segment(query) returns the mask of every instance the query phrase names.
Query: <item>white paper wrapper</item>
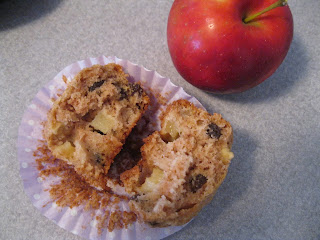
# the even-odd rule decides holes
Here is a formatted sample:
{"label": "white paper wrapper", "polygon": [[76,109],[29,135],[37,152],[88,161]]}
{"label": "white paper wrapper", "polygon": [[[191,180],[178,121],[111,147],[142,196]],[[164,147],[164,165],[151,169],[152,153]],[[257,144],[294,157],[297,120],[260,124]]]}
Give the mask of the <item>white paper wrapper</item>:
{"label": "white paper wrapper", "polygon": [[[91,58],[71,64],[64,69],[51,81],[42,88],[37,94],[25,112],[19,129],[17,147],[18,155],[18,159],[20,163],[20,174],[24,184],[25,191],[30,198],[34,206],[45,216],[61,227],[75,234],[87,239],[116,240],[149,240],[162,239],[178,231],[184,227],[151,228],[144,224],[137,222],[126,229],[114,230],[112,233],[105,229],[100,236],[96,228],[97,221],[91,216],[91,212],[84,211],[82,206],[75,208],[60,208],[51,200],[48,191],[44,191],[54,182],[59,180],[51,177],[44,180],[38,176],[39,172],[36,167],[35,158],[33,154],[39,144],[39,140],[43,139],[42,132],[43,128],[41,123],[46,120],[46,115],[52,104],[52,98],[57,97],[60,89],[64,90],[66,86],[61,77],[65,75],[69,82],[81,69],[97,64],[103,65],[114,62],[122,66],[125,72],[130,75],[129,81],[134,82],[140,82],[143,88],[151,88],[153,93],[159,93],[163,96],[168,99],[168,103],[178,99],[186,99],[193,103],[197,106],[203,108],[199,101],[185,92],[181,87],[176,86],[167,78],[163,77],[156,72],[134,64],[129,61],[120,59],[116,57],[109,57],[101,56],[97,58]],[[120,209],[129,211],[128,203],[124,201],[120,203]],[[154,113],[155,120],[161,112],[159,107]],[[157,122],[156,129],[159,129],[159,122]],[[119,193],[123,192],[123,189],[119,188]]]}

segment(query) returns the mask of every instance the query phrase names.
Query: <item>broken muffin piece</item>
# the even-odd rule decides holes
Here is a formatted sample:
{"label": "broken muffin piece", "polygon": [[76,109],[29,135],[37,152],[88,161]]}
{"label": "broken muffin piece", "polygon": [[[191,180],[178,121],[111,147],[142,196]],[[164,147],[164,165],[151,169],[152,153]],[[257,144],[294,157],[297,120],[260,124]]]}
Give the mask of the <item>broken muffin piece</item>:
{"label": "broken muffin piece", "polygon": [[127,191],[132,195],[129,205],[131,209],[146,222],[155,227],[162,227],[185,224],[200,211],[200,209],[212,199],[217,189],[225,178],[230,161],[233,157],[231,150],[233,135],[231,125],[218,114],[211,115],[204,110],[198,108],[186,100],[179,100],[170,104],[161,116],[161,130],[155,132],[145,139],[145,143],[141,149],[142,158],[138,165],[122,174],[121,179]]}
{"label": "broken muffin piece", "polygon": [[104,66],[96,65],[84,69],[76,75],[74,79],[70,82],[61,97],[55,101],[51,110],[49,111],[44,133],[49,147],[55,157],[65,160],[68,164],[73,165],[76,171],[90,184],[100,189],[106,189],[106,175],[114,158],[120,151],[127,137],[140,118],[147,108],[149,103],[149,98],[139,84],[129,82],[120,65],[111,63]]}

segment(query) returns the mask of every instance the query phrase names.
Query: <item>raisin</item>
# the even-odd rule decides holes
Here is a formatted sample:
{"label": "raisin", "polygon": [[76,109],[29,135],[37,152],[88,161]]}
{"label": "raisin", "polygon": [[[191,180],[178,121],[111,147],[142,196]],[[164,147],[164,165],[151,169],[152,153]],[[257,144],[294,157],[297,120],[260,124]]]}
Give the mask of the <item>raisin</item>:
{"label": "raisin", "polygon": [[112,83],[117,89],[119,93],[119,99],[120,101],[124,99],[128,99],[130,95],[131,96],[138,92],[139,96],[141,96],[143,92],[143,89],[139,86],[141,85],[137,84],[129,83],[129,89],[127,86],[123,87],[122,86],[120,83],[116,82],[115,82],[113,83]]}
{"label": "raisin", "polygon": [[207,134],[208,135],[212,138],[214,138],[219,139],[222,134],[221,135],[221,130],[216,124],[212,123],[211,123],[208,125]]}
{"label": "raisin", "polygon": [[119,100],[127,99],[128,98],[128,94],[126,90],[122,88],[120,90],[120,95]]}
{"label": "raisin", "polygon": [[122,85],[118,82],[113,82],[112,85],[114,85],[116,88],[119,94],[120,94],[119,99],[119,100],[123,100],[123,99],[127,98],[127,93],[125,89],[120,86]]}
{"label": "raisin", "polygon": [[105,81],[106,80],[102,80],[98,82],[96,82],[91,86],[89,87],[89,91],[92,92],[93,91],[97,88],[101,87]]}
{"label": "raisin", "polygon": [[143,93],[143,90],[139,84],[134,84],[130,87],[132,87],[132,95],[133,95],[137,92],[139,95],[140,97]]}
{"label": "raisin", "polygon": [[191,191],[194,193],[196,193],[198,189],[199,189],[207,182],[207,178],[201,174],[198,174],[198,175],[191,179],[189,183],[190,185]]}

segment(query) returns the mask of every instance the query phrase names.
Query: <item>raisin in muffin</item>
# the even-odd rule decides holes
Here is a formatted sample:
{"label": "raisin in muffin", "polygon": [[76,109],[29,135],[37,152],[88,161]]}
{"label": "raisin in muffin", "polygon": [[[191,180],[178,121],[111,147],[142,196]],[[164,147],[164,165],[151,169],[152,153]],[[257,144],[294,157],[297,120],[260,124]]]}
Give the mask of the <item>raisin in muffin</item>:
{"label": "raisin in muffin", "polygon": [[100,189],[106,189],[106,175],[114,158],[119,152],[132,129],[145,111],[149,103],[149,98],[139,84],[127,82],[127,76],[123,71],[120,65],[112,63],[104,66],[97,65],[84,69],[76,75],[74,79],[70,82],[61,97],[55,101],[51,110],[49,111],[44,133],[49,147],[55,157],[65,160],[68,164],[73,165],[76,171],[90,184]]}
{"label": "raisin in muffin", "polygon": [[123,173],[121,177],[127,192],[132,195],[129,205],[132,210],[151,226],[160,227],[185,224],[200,211],[200,209],[212,199],[217,189],[225,178],[230,161],[234,154],[230,151],[233,139],[232,126],[218,114],[211,115],[207,112],[196,107],[186,100],[178,100],[169,105],[161,116],[161,130],[155,132],[145,139],[145,143],[141,149],[142,158],[135,167]]}

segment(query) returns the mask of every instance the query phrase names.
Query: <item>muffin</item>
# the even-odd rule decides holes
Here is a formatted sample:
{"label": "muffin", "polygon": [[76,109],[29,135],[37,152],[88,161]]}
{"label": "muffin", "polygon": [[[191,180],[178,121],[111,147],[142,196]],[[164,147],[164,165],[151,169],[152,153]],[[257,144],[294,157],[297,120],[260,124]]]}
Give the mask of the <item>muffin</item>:
{"label": "muffin", "polygon": [[196,107],[186,100],[179,100],[170,104],[161,115],[161,130],[155,132],[145,139],[145,143],[141,149],[142,158],[135,167],[121,174],[121,179],[127,192],[131,194],[130,207],[137,215],[152,226],[157,227],[162,227],[185,224],[195,216],[203,206],[210,202],[226,175],[230,161],[234,154],[230,151],[233,139],[232,126],[218,114],[210,114],[204,110]]}
{"label": "muffin", "polygon": [[48,120],[45,125],[44,134],[50,149],[55,157],[59,158],[74,166],[76,172],[80,175],[91,185],[101,189],[106,189],[106,175],[114,158],[120,151],[128,135],[146,110],[149,103],[149,99],[147,95],[138,83],[130,83],[127,79],[128,75],[124,73],[120,65],[111,63],[104,66],[96,65],[84,69],[75,76],[61,96],[54,103],[52,108],[47,115]]}

